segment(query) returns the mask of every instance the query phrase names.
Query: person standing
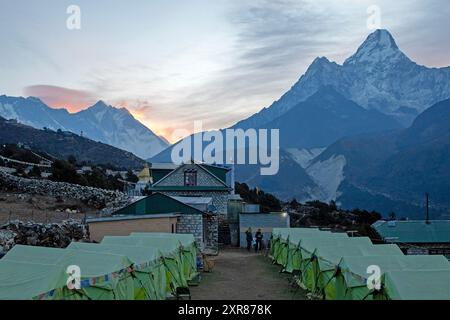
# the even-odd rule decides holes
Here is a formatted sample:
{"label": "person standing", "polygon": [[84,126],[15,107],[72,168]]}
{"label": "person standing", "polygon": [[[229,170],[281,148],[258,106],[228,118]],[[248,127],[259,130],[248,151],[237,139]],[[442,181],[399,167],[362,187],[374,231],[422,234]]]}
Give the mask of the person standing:
{"label": "person standing", "polygon": [[249,227],[247,231],[245,232],[246,236],[247,246],[247,250],[250,251],[253,239],[252,231],[250,227]]}
{"label": "person standing", "polygon": [[261,230],[262,229],[258,229],[256,233],[255,234],[256,245],[255,246],[255,252],[257,252],[262,249],[262,246],[263,234]]}

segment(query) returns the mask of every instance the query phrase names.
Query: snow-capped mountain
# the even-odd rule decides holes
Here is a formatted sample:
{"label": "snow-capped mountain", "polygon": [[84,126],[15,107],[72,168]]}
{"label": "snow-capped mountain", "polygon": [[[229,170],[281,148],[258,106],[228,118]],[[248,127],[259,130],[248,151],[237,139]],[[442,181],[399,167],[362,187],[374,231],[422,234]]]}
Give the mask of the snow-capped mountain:
{"label": "snow-capped mountain", "polygon": [[269,107],[248,118],[237,123],[235,127],[245,128],[260,127],[283,114],[316,92],[321,86],[330,85],[347,98],[368,109],[375,109],[383,113],[394,116],[405,125],[409,125],[418,114],[435,103],[450,97],[450,67],[442,68],[429,68],[419,65],[412,61],[400,50],[391,34],[386,30],[377,30],[369,35],[356,52],[341,65],[330,61],[324,57],[316,58],[305,73],[291,89]]}
{"label": "snow-capped mountain", "polygon": [[72,114],[64,109],[53,109],[49,107],[39,99],[32,97],[27,98],[0,96],[0,115],[6,119],[15,119],[19,122],[36,128],[41,129],[45,127],[54,130],[60,129],[65,131],[69,131],[113,146],[133,153],[138,156],[145,159],[157,154],[168,146],[166,142],[133,117],[127,109],[121,107],[121,109],[106,105],[103,101],[100,101],[88,109]]}

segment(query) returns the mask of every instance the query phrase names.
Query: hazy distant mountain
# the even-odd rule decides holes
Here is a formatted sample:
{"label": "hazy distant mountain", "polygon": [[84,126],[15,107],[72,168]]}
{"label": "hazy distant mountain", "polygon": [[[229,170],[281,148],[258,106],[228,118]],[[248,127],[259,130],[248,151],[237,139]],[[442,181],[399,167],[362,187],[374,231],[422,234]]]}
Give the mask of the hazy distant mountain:
{"label": "hazy distant mountain", "polygon": [[131,152],[143,158],[148,158],[160,152],[168,146],[166,142],[137,120],[124,108],[119,109],[105,104],[104,102],[100,101],[88,109],[72,114],[64,109],[53,109],[49,107],[40,100],[36,98],[30,97],[29,98],[0,96],[0,115],[6,119],[15,119],[24,124],[40,129],[44,127],[55,130],[60,129],[64,131],[69,131],[89,138],[93,140],[102,142]]}
{"label": "hazy distant mountain", "polygon": [[46,130],[41,130],[9,120],[0,117],[0,144],[4,144],[9,143],[13,144],[22,143],[28,145],[31,149],[47,153],[56,158],[64,159],[73,154],[79,162],[85,161],[94,164],[111,164],[120,168],[131,168],[138,169],[142,168],[145,162],[131,153],[102,143],[91,140],[69,132]]}
{"label": "hazy distant mountain", "polygon": [[423,201],[425,192],[429,192],[432,199],[432,206],[437,213],[446,214],[450,217],[450,200],[449,196],[450,184],[450,98],[434,105],[419,115],[409,128],[385,133],[345,138],[330,146],[315,159],[311,164],[323,163],[340,157],[345,159],[346,165],[342,170],[344,178],[338,188],[337,200],[347,207],[355,207],[364,203],[367,209],[386,210],[396,211],[411,216],[423,213]]}
{"label": "hazy distant mountain", "polygon": [[277,118],[315,93],[321,87],[327,85],[334,87],[337,91],[350,100],[367,109],[374,109],[386,114],[394,116],[405,125],[409,125],[418,114],[435,103],[450,98],[450,67],[442,68],[429,68],[419,65],[412,61],[399,49],[390,33],[385,30],[377,30],[368,36],[357,52],[346,60],[342,66],[323,57],[315,59],[306,72],[291,89],[269,107],[246,119],[239,122],[234,126],[243,128],[260,127]]}

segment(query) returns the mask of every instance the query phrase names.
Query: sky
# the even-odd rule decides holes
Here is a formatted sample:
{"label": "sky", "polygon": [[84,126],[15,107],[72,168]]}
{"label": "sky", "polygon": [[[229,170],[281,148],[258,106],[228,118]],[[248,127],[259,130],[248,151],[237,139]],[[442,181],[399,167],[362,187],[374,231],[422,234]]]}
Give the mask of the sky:
{"label": "sky", "polygon": [[[185,129],[192,133],[194,121],[203,121],[203,129],[217,129],[227,127],[269,106],[293,85],[317,56],[324,56],[340,64],[354,52],[372,30],[367,25],[369,7],[376,5],[380,13],[380,27],[390,31],[402,51],[417,63],[431,67],[450,67],[450,43],[448,34],[450,29],[450,6],[448,0],[327,0],[94,0],[0,0],[0,93],[12,96],[37,96],[53,108],[67,108],[71,113],[84,109],[101,99],[116,107],[125,107],[139,120],[155,132],[171,140],[171,133],[176,129]],[[80,8],[80,29],[67,29],[67,9],[71,4]]]}

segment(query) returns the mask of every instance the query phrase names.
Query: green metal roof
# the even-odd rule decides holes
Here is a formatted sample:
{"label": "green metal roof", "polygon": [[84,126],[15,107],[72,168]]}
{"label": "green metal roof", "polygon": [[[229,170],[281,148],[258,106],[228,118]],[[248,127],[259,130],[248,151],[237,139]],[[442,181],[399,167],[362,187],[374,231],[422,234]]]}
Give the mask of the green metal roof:
{"label": "green metal roof", "polygon": [[231,188],[224,186],[153,186],[148,188],[150,189],[148,190],[155,191],[227,191],[231,190]]}
{"label": "green metal roof", "polygon": [[125,207],[114,212],[113,215],[133,215],[131,216],[158,214],[170,213],[193,214],[203,214],[203,212],[193,207],[183,203],[167,195],[159,193],[155,193],[131,204]]}
{"label": "green metal roof", "polygon": [[381,221],[381,220],[374,223],[372,226],[377,232],[386,242],[399,243],[450,243],[450,220],[431,220],[429,224],[422,220],[420,221],[415,220],[401,221]]}

